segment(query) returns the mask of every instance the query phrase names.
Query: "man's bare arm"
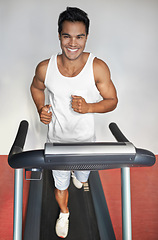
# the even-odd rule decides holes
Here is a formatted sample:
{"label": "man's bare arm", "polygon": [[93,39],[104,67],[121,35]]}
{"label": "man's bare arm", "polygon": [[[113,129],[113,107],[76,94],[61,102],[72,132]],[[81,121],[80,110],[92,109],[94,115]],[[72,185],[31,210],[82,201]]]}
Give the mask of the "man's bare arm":
{"label": "man's bare arm", "polygon": [[45,103],[45,92],[44,94],[45,87],[44,83],[46,72],[47,67],[48,63],[48,60],[42,62],[37,66],[34,78],[30,88],[32,96],[33,99],[37,108],[38,114],[39,112],[40,120],[45,124],[49,124],[49,121],[50,123],[52,117],[52,113],[50,112],[48,112],[51,105],[44,105]]}
{"label": "man's bare arm", "polygon": [[101,95],[103,99],[103,100],[97,103],[90,104],[89,112],[96,112],[103,113],[113,111],[116,107],[118,102],[116,90],[114,85],[111,79],[110,72],[108,67],[103,61],[96,58],[95,57],[94,64],[94,76],[96,84],[96,86]]}
{"label": "man's bare arm", "polygon": [[112,81],[111,80],[109,68],[107,66],[103,61],[96,58],[95,58],[93,67],[94,69],[94,75],[96,86],[101,95],[103,99],[99,102],[95,103],[87,103],[83,97],[79,96],[72,96],[72,107],[74,111],[81,113],[104,113],[109,112],[115,109],[117,105],[118,102],[116,90],[114,85]]}

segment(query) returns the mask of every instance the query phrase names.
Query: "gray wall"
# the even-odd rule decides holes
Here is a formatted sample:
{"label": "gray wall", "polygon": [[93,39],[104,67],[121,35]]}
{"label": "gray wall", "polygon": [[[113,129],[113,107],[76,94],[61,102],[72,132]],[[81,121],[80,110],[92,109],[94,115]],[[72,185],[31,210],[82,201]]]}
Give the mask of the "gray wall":
{"label": "gray wall", "polygon": [[153,0],[125,0],[100,0],[94,1],[88,0],[84,1],[82,0],[78,1],[74,0],[64,1],[47,0],[43,1],[31,0],[24,1],[18,0],[11,1],[7,0],[0,2],[0,99],[1,104],[0,123],[0,155],[7,154],[14,139],[19,123],[23,119],[28,120],[30,125],[28,136],[25,149],[42,148],[45,141],[47,127],[40,123],[34,104],[31,98],[29,89],[37,63],[44,59],[49,58],[52,54],[60,51],[57,30],[57,22],[58,16],[61,11],[65,10],[66,6],[77,6],[88,12],[91,22],[90,34],[86,49],[105,61],[111,70],[112,79],[118,91],[119,103],[117,108],[114,112],[105,114],[96,114],[96,132],[98,141],[114,141],[108,129],[108,124],[112,121],[117,123],[129,140],[130,140],[138,147],[146,148],[158,154],[158,143],[157,139],[158,135],[158,109],[157,105],[158,101],[157,89],[158,63],[158,33],[157,29],[158,15],[158,2]]}

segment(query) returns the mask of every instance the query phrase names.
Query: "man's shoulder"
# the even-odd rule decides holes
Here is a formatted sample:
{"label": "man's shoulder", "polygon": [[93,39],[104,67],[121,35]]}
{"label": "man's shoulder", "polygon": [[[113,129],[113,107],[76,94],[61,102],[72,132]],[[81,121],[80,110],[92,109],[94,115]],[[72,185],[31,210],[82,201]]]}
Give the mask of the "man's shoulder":
{"label": "man's shoulder", "polygon": [[45,79],[45,77],[48,65],[50,59],[47,59],[42,61],[37,65],[36,70],[36,77],[42,81],[46,80]]}
{"label": "man's shoulder", "polygon": [[94,71],[98,71],[96,72],[100,71],[102,72],[106,71],[107,72],[108,71],[109,73],[109,68],[107,64],[102,60],[96,57],[95,56],[93,64],[94,70]]}
{"label": "man's shoulder", "polygon": [[99,82],[103,81],[104,80],[109,80],[110,78],[110,71],[108,65],[102,60],[96,57],[95,56],[93,64],[93,68],[94,76],[96,83]]}
{"label": "man's shoulder", "polygon": [[37,65],[36,69],[39,70],[43,70],[47,69],[48,65],[50,59],[47,59],[42,61]]}

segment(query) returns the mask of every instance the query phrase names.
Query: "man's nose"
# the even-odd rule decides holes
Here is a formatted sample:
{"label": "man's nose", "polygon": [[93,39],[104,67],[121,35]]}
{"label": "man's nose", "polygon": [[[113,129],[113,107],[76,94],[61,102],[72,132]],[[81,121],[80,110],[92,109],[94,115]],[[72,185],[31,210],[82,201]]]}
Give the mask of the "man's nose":
{"label": "man's nose", "polygon": [[76,44],[76,39],[72,37],[70,40],[70,44],[71,46],[75,46]]}

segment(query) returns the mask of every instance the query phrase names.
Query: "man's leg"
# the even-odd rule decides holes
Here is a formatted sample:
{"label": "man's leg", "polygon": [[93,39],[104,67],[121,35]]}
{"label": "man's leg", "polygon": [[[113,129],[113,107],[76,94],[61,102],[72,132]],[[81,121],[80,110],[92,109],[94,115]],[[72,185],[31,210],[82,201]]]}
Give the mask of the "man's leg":
{"label": "man's leg", "polygon": [[69,212],[68,207],[68,189],[64,190],[60,190],[56,188],[55,191],[55,197],[58,204],[62,213],[67,213]]}
{"label": "man's leg", "polygon": [[59,237],[64,238],[67,236],[69,227],[69,218],[68,199],[68,188],[70,181],[70,171],[54,171],[54,170],[52,171],[53,175],[56,189],[55,190],[55,197],[58,204],[60,208],[60,212],[59,217],[57,220],[55,230],[56,228],[56,233]]}

